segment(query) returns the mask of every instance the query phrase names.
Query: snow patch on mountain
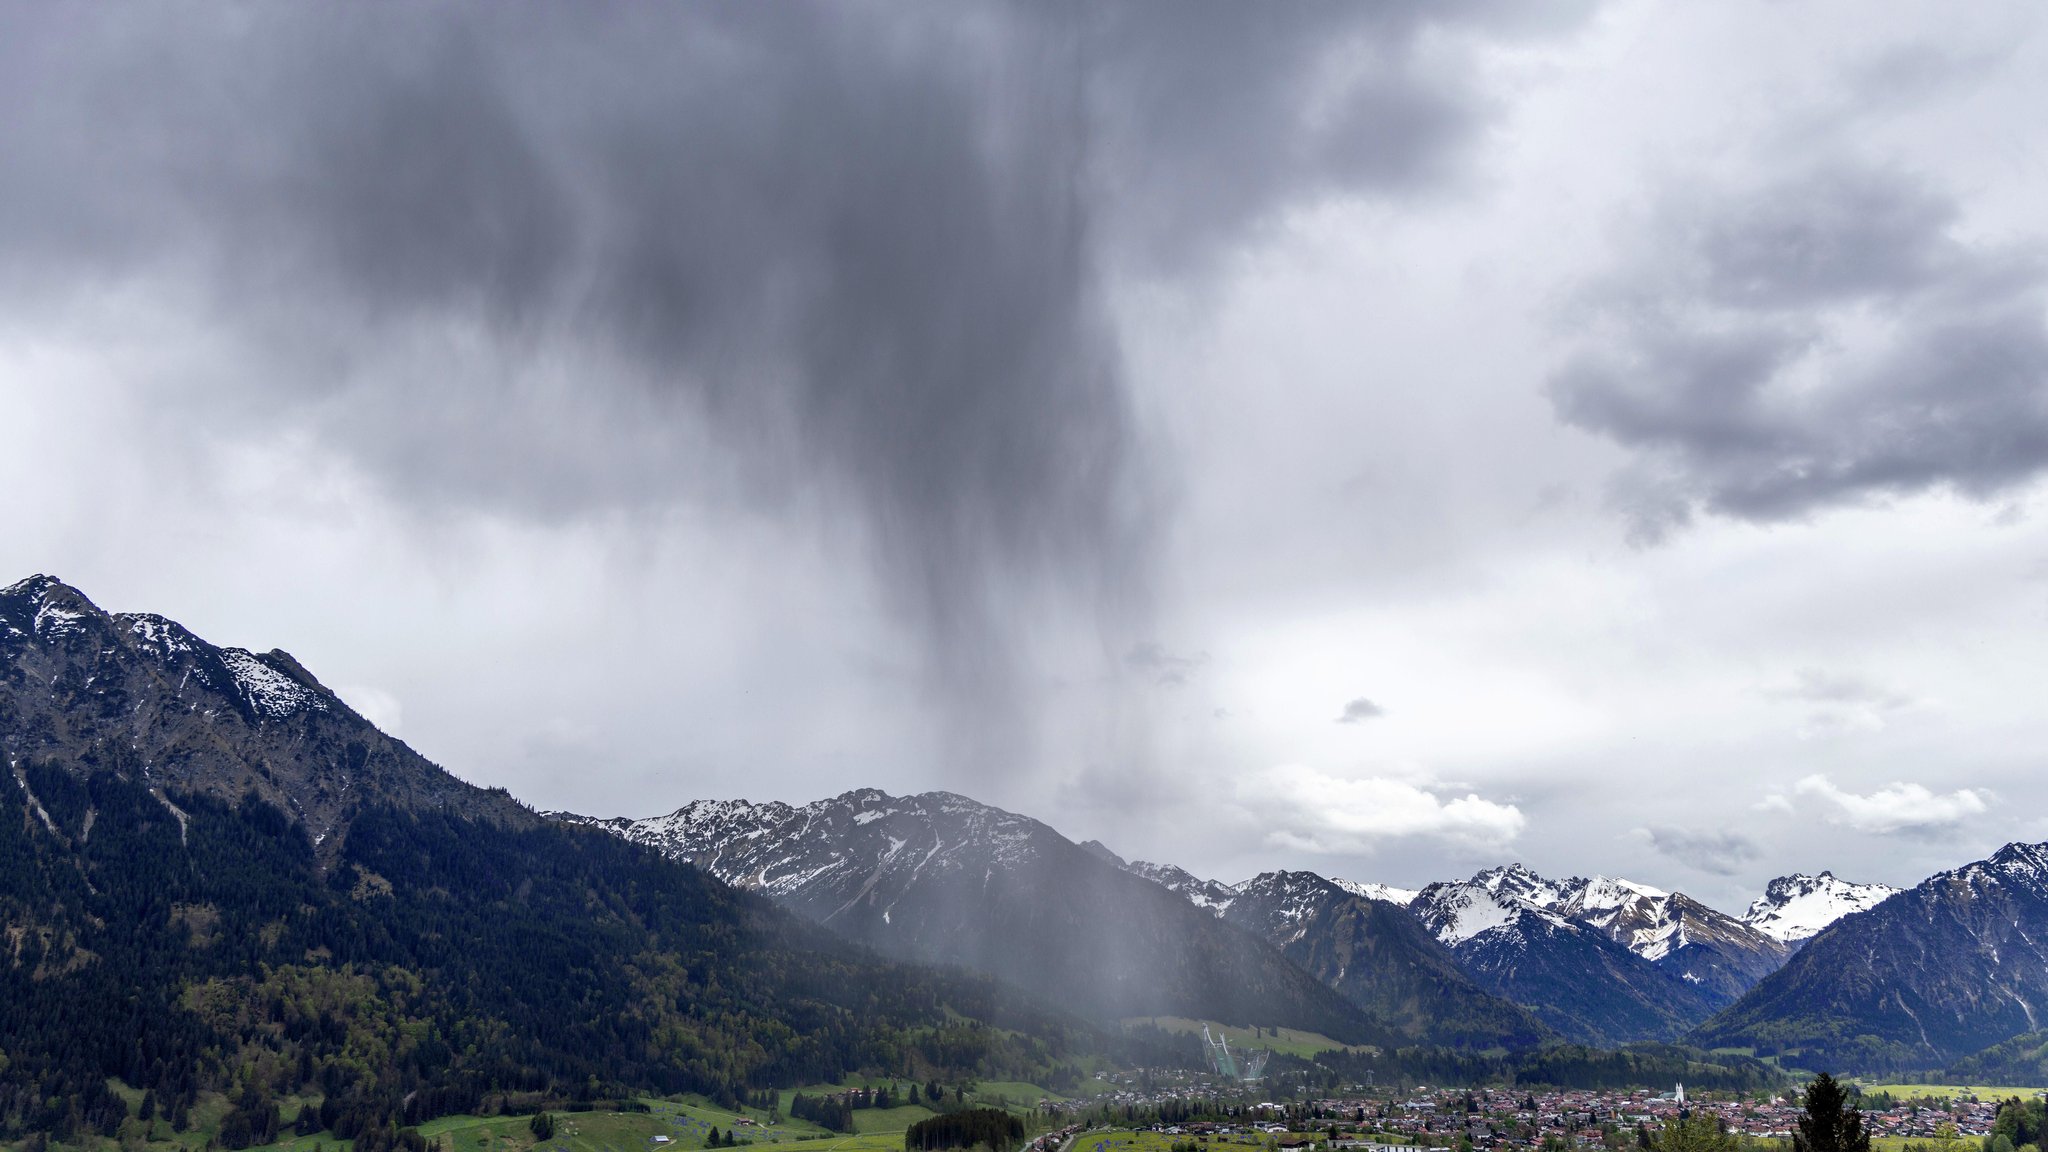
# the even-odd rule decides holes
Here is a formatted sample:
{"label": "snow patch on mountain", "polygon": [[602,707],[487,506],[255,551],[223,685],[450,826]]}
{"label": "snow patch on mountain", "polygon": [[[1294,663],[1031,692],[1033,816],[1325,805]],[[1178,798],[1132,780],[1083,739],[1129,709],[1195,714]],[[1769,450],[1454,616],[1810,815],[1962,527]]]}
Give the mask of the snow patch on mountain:
{"label": "snow patch on mountain", "polygon": [[1420,895],[1420,891],[1399,888],[1382,883],[1360,882],[1333,877],[1329,881],[1350,894],[1370,899],[1407,907]]}
{"label": "snow patch on mountain", "polygon": [[1143,861],[1135,861],[1121,865],[1125,871],[1152,881],[1177,893],[1196,905],[1220,916],[1226,911],[1244,885],[1232,885],[1213,880],[1202,879],[1179,867]]}
{"label": "snow patch on mountain", "polygon": [[1751,904],[1741,919],[1760,933],[1790,945],[1809,939],[1841,918],[1873,907],[1900,890],[1885,884],[1857,883],[1838,879],[1828,870],[1816,876],[1799,874],[1776,878],[1766,886],[1765,894]]}
{"label": "snow patch on mountain", "polygon": [[327,704],[320,694],[274,668],[249,651],[238,648],[222,648],[220,654],[235,682],[237,689],[252,709],[260,715],[275,719],[286,717],[302,710],[327,710]]}
{"label": "snow patch on mountain", "polygon": [[1519,863],[1480,871],[1468,880],[1430,884],[1416,898],[1412,907],[1441,942],[1453,946],[1495,928],[1510,924],[1524,910],[1547,912],[1559,905],[1568,895],[1584,888],[1586,881],[1574,879],[1561,884],[1545,879]]}
{"label": "snow patch on mountain", "polygon": [[907,885],[926,869],[983,871],[1016,865],[1033,858],[1056,832],[1037,821],[942,791],[897,798],[876,789],[860,789],[800,806],[740,799],[694,801],[668,814],[653,817],[601,819],[552,812],[552,818],[591,825],[653,848],[672,858],[689,860],[729,883],[782,898],[845,884],[865,894],[885,878]]}
{"label": "snow patch on mountain", "polygon": [[38,611],[33,623],[32,630],[37,637],[52,638],[84,632],[86,614],[46,600]]}
{"label": "snow patch on mountain", "polygon": [[114,617],[117,623],[125,624],[130,633],[140,638],[145,647],[162,659],[197,651],[197,638],[177,623],[155,614],[119,614]]}

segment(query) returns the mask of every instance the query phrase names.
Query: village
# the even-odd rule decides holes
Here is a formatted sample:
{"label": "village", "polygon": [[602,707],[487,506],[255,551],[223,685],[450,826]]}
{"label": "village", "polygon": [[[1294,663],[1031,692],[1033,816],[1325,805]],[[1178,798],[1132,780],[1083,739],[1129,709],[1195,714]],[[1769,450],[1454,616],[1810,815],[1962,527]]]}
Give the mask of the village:
{"label": "village", "polygon": [[[1233,1106],[1234,1120],[1152,1124],[1147,1130],[1185,1138],[1197,1145],[1256,1136],[1280,1148],[1332,1147],[1370,1150],[1417,1146],[1489,1148],[1626,1148],[1638,1145],[1640,1132],[1653,1134],[1683,1114],[1717,1116],[1730,1132],[1761,1141],[1789,1141],[1803,1112],[1796,1093],[1688,1096],[1680,1085],[1667,1092],[1598,1090],[1458,1089],[1421,1087],[1405,1092],[1371,1092],[1290,1103],[1258,1102]],[[1875,1096],[1864,1110],[1866,1130],[1874,1137],[1925,1142],[1938,1149],[1967,1138],[1974,1142],[1992,1129],[2001,1099],[1961,1094],[1949,1099],[1894,1100]],[[1123,1092],[1096,1101],[1126,1108],[1155,1107],[1170,1094]],[[1196,1095],[1211,1107],[1224,1103],[1215,1094]]]}

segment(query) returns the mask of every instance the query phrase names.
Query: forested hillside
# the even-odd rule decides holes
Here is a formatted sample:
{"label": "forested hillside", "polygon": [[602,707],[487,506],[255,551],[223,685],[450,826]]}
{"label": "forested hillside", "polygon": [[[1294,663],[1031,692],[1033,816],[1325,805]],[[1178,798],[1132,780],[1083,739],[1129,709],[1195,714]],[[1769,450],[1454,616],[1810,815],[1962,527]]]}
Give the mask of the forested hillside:
{"label": "forested hillside", "polygon": [[9,778],[0,781],[0,1134],[110,1132],[127,1113],[108,1079],[148,1091],[147,1108],[179,1121],[203,1090],[226,1092],[241,1104],[236,1135],[274,1130],[274,1098],[298,1090],[325,1097],[319,1120],[337,1137],[377,1132],[512,1092],[564,1096],[690,1090],[729,1100],[750,1089],[834,1081],[856,1068],[1052,1079],[1078,1045],[1101,1045],[1100,1035],[980,978],[888,962],[682,863],[609,835],[541,820],[504,794],[467,786],[371,726],[288,656],[214,647],[163,617],[107,614],[63,583],[41,576],[0,591],[0,732]]}
{"label": "forested hillside", "polygon": [[233,806],[200,795],[175,798],[183,820],[138,781],[43,763],[21,766],[18,786],[0,789],[0,922],[5,924],[9,962],[0,965],[0,1032],[9,1038],[0,1076],[0,1132],[110,1130],[127,1112],[105,1083],[112,1076],[152,1092],[154,1108],[178,1118],[204,1088],[233,1093],[259,1114],[273,1097],[308,1088],[328,1096],[323,1118],[336,1135],[477,1107],[490,1094],[535,1091],[587,1096],[627,1090],[698,1091],[727,1100],[750,1088],[834,1081],[855,1068],[960,1071],[1007,1078],[1042,1076],[1073,1052],[1076,1026],[1008,998],[990,981],[883,963],[693,869],[605,835],[552,826],[513,829],[448,814],[369,808],[356,815],[336,865],[322,871],[303,827],[255,797]]}

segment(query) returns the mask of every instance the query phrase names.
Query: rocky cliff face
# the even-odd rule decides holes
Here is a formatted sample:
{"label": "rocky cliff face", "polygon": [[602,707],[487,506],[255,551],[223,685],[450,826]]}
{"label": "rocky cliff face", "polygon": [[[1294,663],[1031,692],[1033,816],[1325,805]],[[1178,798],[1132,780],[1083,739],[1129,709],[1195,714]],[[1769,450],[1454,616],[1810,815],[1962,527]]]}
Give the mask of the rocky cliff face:
{"label": "rocky cliff face", "polygon": [[214,646],[160,615],[105,612],[76,589],[45,575],[0,589],[0,741],[17,786],[25,787],[18,768],[29,761],[59,761],[78,771],[117,770],[147,782],[155,792],[198,792],[234,802],[249,792],[302,820],[316,844],[323,844],[345,825],[347,813],[366,801],[531,827],[538,818],[501,792],[479,790],[449,775],[357,714],[287,653]]}

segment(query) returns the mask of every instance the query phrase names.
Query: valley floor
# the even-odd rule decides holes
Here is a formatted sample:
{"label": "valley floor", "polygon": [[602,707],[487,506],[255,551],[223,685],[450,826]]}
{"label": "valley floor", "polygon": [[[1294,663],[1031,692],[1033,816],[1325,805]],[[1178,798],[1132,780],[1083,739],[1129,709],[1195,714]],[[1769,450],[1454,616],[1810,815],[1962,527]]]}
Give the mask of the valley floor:
{"label": "valley floor", "polygon": [[[786,1152],[901,1152],[907,1127],[936,1113],[921,1106],[854,1110],[854,1133],[837,1133],[803,1120],[752,1108],[735,1112],[694,1097],[678,1099],[644,1098],[647,1111],[550,1111],[557,1124],[555,1136],[542,1142],[533,1135],[528,1115],[440,1117],[417,1126],[420,1136],[442,1152],[702,1152],[714,1130],[746,1147],[771,1145]],[[167,1122],[131,1120],[120,1138],[100,1138],[73,1144],[47,1143],[48,1152],[203,1152],[218,1148],[218,1132],[229,1102],[210,1094],[194,1109],[188,1130],[174,1133]],[[1060,1099],[1034,1085],[1018,1082],[991,1082],[977,1085],[972,1103],[1026,1110],[1042,1099]],[[308,1136],[287,1136],[247,1152],[352,1152],[352,1143],[323,1132]],[[318,1108],[320,1100],[294,1097],[279,1102],[287,1128],[304,1107]],[[803,1089],[813,1095],[867,1085],[846,1084]],[[116,1087],[135,1109],[142,1095]],[[20,1152],[24,1142],[0,1143],[6,1152]],[[784,1091],[779,1104],[786,1110],[795,1091]]]}

